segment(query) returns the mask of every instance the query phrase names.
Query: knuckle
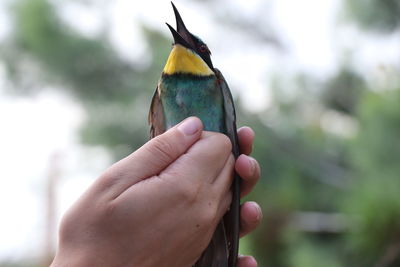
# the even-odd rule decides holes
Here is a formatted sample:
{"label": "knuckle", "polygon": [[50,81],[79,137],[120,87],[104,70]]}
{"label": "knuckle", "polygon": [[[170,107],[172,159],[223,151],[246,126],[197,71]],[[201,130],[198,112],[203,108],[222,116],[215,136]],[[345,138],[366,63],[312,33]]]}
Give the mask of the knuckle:
{"label": "knuckle", "polygon": [[225,134],[221,134],[219,135],[218,135],[220,139],[220,141],[219,141],[223,150],[225,151],[229,151],[229,153],[232,149],[232,144],[229,138]]}
{"label": "knuckle", "polygon": [[184,200],[189,205],[187,206],[191,206],[195,203],[196,203],[199,197],[201,189],[199,185],[196,183],[181,182],[177,184],[177,189],[179,196],[179,198]]}
{"label": "knuckle", "polygon": [[117,185],[119,181],[125,177],[127,175],[121,170],[119,170],[116,166],[115,169],[112,165],[112,167],[106,170],[98,179],[95,184],[102,191],[110,191],[110,188],[112,188],[116,185]]}
{"label": "knuckle", "polygon": [[106,206],[105,204],[101,211],[100,215],[105,221],[110,218],[116,217],[117,212],[118,208],[117,204],[113,201],[109,202]]}
{"label": "knuckle", "polygon": [[217,150],[219,151],[230,152],[232,149],[232,144],[229,138],[229,137],[224,134],[220,133],[215,133],[209,137],[210,139],[210,141],[209,145],[213,147]]}
{"label": "knuckle", "polygon": [[156,154],[162,160],[166,162],[170,162],[174,160],[176,156],[175,150],[175,146],[168,141],[163,139],[164,138],[154,138],[152,147],[153,151],[152,152]]}

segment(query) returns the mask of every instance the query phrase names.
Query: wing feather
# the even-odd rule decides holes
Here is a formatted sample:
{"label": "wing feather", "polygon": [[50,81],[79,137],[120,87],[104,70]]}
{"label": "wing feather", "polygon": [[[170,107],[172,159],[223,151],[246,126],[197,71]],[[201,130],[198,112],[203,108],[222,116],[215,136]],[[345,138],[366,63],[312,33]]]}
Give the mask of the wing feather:
{"label": "wing feather", "polygon": [[[228,242],[229,240],[229,267],[233,267],[236,266],[239,243],[239,228],[240,196],[240,184],[241,178],[235,171],[232,187],[232,203],[229,211],[225,214],[224,219],[225,226]],[[240,154],[236,123],[236,114],[233,99],[228,85],[221,72],[217,69],[214,69],[219,82],[224,101],[225,122],[226,132],[232,143],[232,151],[236,159]]]}
{"label": "wing feather", "polygon": [[150,125],[150,138],[152,138],[166,131],[165,123],[163,106],[160,97],[160,92],[159,87],[157,87],[153,96],[148,117],[148,122]]}

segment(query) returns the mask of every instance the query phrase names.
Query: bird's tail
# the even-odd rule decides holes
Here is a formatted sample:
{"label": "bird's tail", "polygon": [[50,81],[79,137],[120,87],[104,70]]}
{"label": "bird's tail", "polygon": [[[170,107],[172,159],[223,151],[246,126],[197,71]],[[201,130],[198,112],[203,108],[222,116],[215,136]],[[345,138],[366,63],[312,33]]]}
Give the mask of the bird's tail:
{"label": "bird's tail", "polygon": [[224,224],[222,220],[218,225],[213,235],[212,239],[210,243],[199,259],[193,267],[228,267],[228,254],[227,239]]}

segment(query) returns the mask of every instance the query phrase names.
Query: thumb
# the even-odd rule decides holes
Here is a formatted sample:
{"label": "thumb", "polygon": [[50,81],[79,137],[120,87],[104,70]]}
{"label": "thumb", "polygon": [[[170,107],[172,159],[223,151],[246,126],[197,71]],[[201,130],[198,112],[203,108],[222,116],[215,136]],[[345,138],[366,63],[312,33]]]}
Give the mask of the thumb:
{"label": "thumb", "polygon": [[132,155],[138,166],[141,166],[141,176],[145,178],[158,174],[188,150],[190,146],[200,138],[203,126],[201,120],[195,117],[191,117],[186,119],[176,126],[164,133],[152,139],[134,153]]}
{"label": "thumb", "polygon": [[140,148],[130,155],[116,163],[106,171],[106,177],[110,177],[113,181],[110,181],[115,188],[114,194],[120,194],[131,186],[142,180],[158,174],[188,150],[190,146],[200,138],[203,127],[202,122],[197,117],[189,117],[164,133],[150,140]]}

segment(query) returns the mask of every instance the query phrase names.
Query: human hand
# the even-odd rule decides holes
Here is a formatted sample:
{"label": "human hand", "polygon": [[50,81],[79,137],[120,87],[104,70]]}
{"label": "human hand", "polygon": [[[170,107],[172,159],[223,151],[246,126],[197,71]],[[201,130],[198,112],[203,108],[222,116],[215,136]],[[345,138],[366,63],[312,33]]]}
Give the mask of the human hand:
{"label": "human hand", "polygon": [[[60,244],[53,266],[114,266],[118,265],[163,266],[190,266],[198,257],[208,244],[216,225],[229,206],[231,196],[229,192],[234,161],[230,153],[230,142],[225,136],[215,133],[202,133],[200,120],[194,118],[187,120],[164,134],[152,140],[131,155],[115,164],[110,168],[97,180],[64,217],[60,231]],[[242,222],[247,221],[242,228],[242,234],[251,230],[251,215],[247,217],[245,204],[242,208]],[[236,168],[244,172],[250,169],[238,160]],[[252,258],[241,258],[240,262],[245,264]],[[185,130],[190,134],[184,134]]]}

